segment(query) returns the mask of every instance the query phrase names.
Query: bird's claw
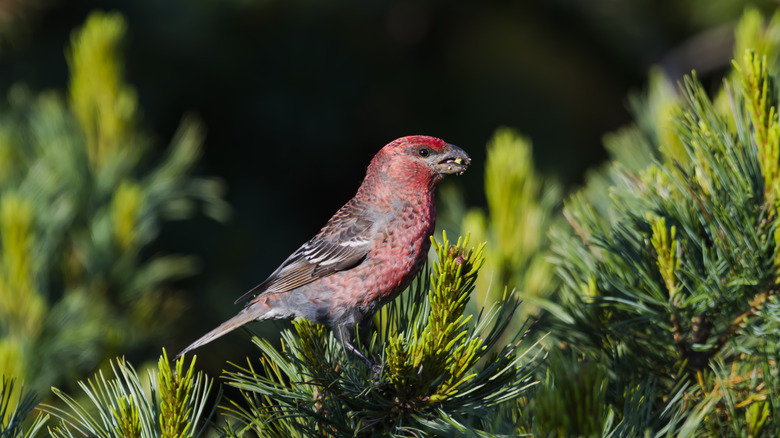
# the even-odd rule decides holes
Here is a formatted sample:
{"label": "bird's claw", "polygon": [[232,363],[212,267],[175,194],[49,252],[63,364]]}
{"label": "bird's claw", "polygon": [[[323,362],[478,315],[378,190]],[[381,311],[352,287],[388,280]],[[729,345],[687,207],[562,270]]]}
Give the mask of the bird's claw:
{"label": "bird's claw", "polygon": [[375,355],[372,359],[368,359],[366,356],[360,357],[368,369],[371,373],[371,377],[375,384],[379,384],[379,378],[381,374],[383,368],[383,364]]}
{"label": "bird's claw", "polygon": [[383,366],[382,362],[378,360],[378,359],[375,355],[372,359],[367,362],[368,367],[371,372],[372,379],[375,385],[379,384],[380,377]]}
{"label": "bird's claw", "polygon": [[369,359],[350,343],[345,341],[344,346],[346,349],[348,351],[363,362],[371,372],[372,378],[376,384],[377,383],[381,374],[382,368],[382,364],[378,357],[375,356]]}

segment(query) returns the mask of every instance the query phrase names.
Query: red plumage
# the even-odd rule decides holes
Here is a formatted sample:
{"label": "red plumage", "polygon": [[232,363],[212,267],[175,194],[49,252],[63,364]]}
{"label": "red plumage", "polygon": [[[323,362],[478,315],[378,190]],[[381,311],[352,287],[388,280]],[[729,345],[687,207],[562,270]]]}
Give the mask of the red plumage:
{"label": "red plumage", "polygon": [[398,139],[385,146],[373,158],[357,194],[332,217],[318,234],[287,258],[265,281],[248,292],[237,301],[254,297],[241,312],[183,350],[180,355],[211,341],[250,321],[278,318],[299,317],[330,326],[348,349],[369,364],[368,360],[350,344],[350,335],[356,325],[367,327],[373,315],[380,307],[405,289],[419,271],[426,258],[435,224],[434,190],[445,174],[463,174],[471,160],[464,151],[437,138],[424,136],[410,136]]}

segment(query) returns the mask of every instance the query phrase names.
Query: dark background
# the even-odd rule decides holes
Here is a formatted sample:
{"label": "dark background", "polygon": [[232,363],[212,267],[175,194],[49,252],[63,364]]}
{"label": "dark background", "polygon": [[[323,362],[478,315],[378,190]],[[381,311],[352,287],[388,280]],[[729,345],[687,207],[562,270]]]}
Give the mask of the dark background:
{"label": "dark background", "polygon": [[[191,311],[171,338],[160,343],[176,351],[240,309],[231,302],[266,277],[286,256],[319,230],[332,213],[354,194],[372,155],[390,140],[409,134],[434,134],[469,151],[476,165],[458,181],[470,205],[482,205],[482,169],[487,141],[498,126],[511,126],[532,139],[537,167],[573,186],[582,180],[584,171],[605,159],[600,137],[631,121],[625,102],[630,90],[641,90],[651,65],[662,65],[675,80],[695,67],[707,84],[717,80],[731,53],[731,28],[745,6],[743,2],[718,0],[630,1],[622,0],[482,1],[145,0],[102,2],[92,1],[0,0],[0,94],[5,95],[12,84],[22,81],[35,90],[66,90],[68,78],[64,50],[72,33],[94,9],[122,12],[128,21],[129,33],[125,48],[126,80],[137,89],[146,131],[152,133],[161,154],[184,113],[195,112],[209,131],[199,173],[223,178],[234,214],[229,224],[219,224],[205,218],[169,224],[151,250],[195,254],[203,261],[200,275],[180,285],[192,293]],[[209,365],[219,370],[225,359],[237,361],[251,349],[244,335],[232,335],[202,350]],[[252,330],[275,329],[269,323]]]}

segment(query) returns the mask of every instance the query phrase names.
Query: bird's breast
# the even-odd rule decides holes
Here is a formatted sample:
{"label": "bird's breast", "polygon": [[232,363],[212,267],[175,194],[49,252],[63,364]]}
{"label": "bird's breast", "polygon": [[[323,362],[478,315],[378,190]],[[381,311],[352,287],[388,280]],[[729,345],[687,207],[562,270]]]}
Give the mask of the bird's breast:
{"label": "bird's breast", "polygon": [[370,314],[407,287],[417,274],[425,261],[430,247],[430,239],[435,227],[435,210],[432,202],[419,204],[407,203],[387,216],[386,220],[377,224],[371,249],[364,262],[334,279],[341,283],[334,288],[334,306],[362,307]]}

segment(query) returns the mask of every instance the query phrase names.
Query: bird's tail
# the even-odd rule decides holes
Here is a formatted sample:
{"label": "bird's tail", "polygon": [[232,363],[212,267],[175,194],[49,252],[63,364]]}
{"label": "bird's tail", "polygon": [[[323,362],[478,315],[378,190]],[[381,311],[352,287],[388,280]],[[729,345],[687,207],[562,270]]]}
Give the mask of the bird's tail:
{"label": "bird's tail", "polygon": [[247,323],[259,318],[258,312],[254,311],[251,307],[247,307],[236,315],[202,337],[187,347],[176,356],[177,359],[186,353],[192,350],[208,343]]}

